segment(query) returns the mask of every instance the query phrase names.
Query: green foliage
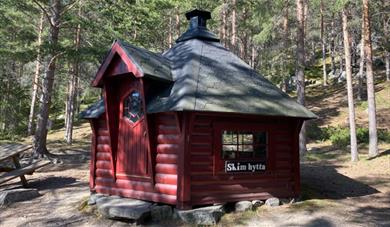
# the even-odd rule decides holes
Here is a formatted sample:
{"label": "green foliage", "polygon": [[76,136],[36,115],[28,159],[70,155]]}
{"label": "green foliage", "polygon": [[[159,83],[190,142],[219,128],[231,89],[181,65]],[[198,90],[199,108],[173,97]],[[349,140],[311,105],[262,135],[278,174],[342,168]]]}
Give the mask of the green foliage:
{"label": "green foliage", "polygon": [[[333,146],[339,148],[346,148],[350,143],[350,132],[348,127],[320,127],[316,124],[307,124],[307,136],[309,140],[314,141],[323,141],[330,140]],[[360,144],[365,144],[369,143],[369,132],[368,128],[357,127],[356,132],[357,142]],[[378,141],[389,143],[390,141],[390,130],[386,129],[378,129]]]}

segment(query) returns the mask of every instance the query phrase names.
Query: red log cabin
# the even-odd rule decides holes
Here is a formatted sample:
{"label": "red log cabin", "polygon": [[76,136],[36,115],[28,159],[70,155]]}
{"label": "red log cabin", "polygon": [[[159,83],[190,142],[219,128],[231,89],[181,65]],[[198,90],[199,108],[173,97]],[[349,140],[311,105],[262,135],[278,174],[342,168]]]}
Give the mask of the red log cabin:
{"label": "red log cabin", "polygon": [[303,121],[317,117],[311,112],[293,100],[222,45],[216,35],[207,29],[206,21],[212,17],[208,11],[193,10],[185,14],[190,24],[189,29],[178,38],[175,45],[161,55],[120,41],[115,41],[93,80],[92,85],[103,90],[104,98],[81,113],[81,117],[89,120],[92,128],[91,162],[90,169],[90,191],[99,193],[139,199],[174,205],[180,209],[188,209],[194,206],[243,200],[264,199],[274,196],[283,198],[299,196],[300,191],[299,134]]}

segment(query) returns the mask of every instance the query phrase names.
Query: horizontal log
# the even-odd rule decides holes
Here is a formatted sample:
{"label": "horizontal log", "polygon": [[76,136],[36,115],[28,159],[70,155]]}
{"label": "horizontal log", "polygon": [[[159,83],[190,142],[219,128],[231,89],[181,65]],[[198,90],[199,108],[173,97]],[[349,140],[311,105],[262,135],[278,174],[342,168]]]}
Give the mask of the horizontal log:
{"label": "horizontal log", "polygon": [[171,174],[177,174],[177,165],[175,164],[161,164],[157,163],[156,166],[155,171],[156,169],[156,173]]}
{"label": "horizontal log", "polygon": [[156,162],[158,163],[167,164],[176,164],[177,162],[178,156],[175,154],[157,154],[156,158]]}
{"label": "horizontal log", "polygon": [[153,185],[149,182],[132,181],[126,180],[118,179],[114,182],[112,178],[105,178],[97,177],[94,183],[98,186],[104,186],[109,187],[120,188],[124,189],[141,191],[150,192],[154,192]]}
{"label": "horizontal log", "polygon": [[96,161],[96,168],[101,169],[108,169],[108,170],[112,169],[112,166],[110,161],[105,161],[100,160]]}
{"label": "horizontal log", "polygon": [[232,191],[243,192],[247,190],[253,190],[266,191],[271,188],[274,188],[287,189],[291,188],[292,182],[288,179],[283,181],[279,180],[271,180],[259,182],[258,181],[242,183],[230,182],[230,184],[219,184],[219,182],[216,182],[212,184],[194,185],[191,186],[191,192],[208,192],[206,191],[215,192],[221,192]]}
{"label": "horizontal log", "polygon": [[155,191],[159,193],[170,195],[176,195],[177,193],[177,187],[176,185],[162,184],[159,183],[155,184]]}
{"label": "horizontal log", "polygon": [[212,137],[209,135],[191,135],[190,141],[191,139],[191,144],[212,144]]}
{"label": "horizontal log", "polygon": [[194,195],[191,197],[192,205],[210,204],[217,203],[230,202],[246,200],[256,200],[254,199],[264,200],[266,199],[274,196],[269,193],[265,192],[260,192],[262,193],[253,193],[237,194],[229,195],[231,194],[223,195],[224,194],[205,196],[194,196]]}
{"label": "horizontal log", "polygon": [[291,168],[292,166],[292,162],[290,161],[281,161],[277,160],[276,163],[276,168]]}
{"label": "horizontal log", "polygon": [[213,166],[209,164],[203,165],[205,164],[200,165],[196,164],[192,164],[191,162],[190,169],[191,169],[191,173],[194,172],[205,172],[203,171],[212,172],[213,170]]}
{"label": "horizontal log", "polygon": [[179,133],[178,129],[176,125],[158,125],[157,132],[157,134],[179,134],[180,132]]}
{"label": "horizontal log", "polygon": [[97,135],[98,134],[100,136],[109,136],[109,131],[106,129],[99,128],[98,131]]}
{"label": "horizontal log", "polygon": [[113,180],[114,176],[113,178],[114,174],[113,171],[109,169],[96,169],[95,171],[96,177],[112,178]]}
{"label": "horizontal log", "polygon": [[107,152],[111,153],[111,149],[110,145],[104,144],[98,144],[97,147],[97,152]]}
{"label": "horizontal log", "polygon": [[191,159],[190,157],[191,163],[194,162],[213,162],[213,156],[205,155],[191,155]]}
{"label": "horizontal log", "polygon": [[176,205],[176,196],[172,195],[165,195],[167,194],[149,192],[139,191],[126,189],[116,188],[101,186],[96,186],[95,189],[97,193],[105,194],[116,195],[124,197],[139,199],[144,200],[149,200],[151,201],[165,203],[174,205],[175,203]]}
{"label": "horizontal log", "polygon": [[103,119],[100,119],[98,120],[99,126],[105,126],[106,125],[106,121],[103,117]]}
{"label": "horizontal log", "polygon": [[111,161],[111,154],[107,152],[97,152],[96,159],[97,157],[97,160],[107,161]]}
{"label": "horizontal log", "polygon": [[158,144],[157,147],[157,153],[166,154],[177,154],[179,149],[179,145],[177,144]]}
{"label": "horizontal log", "polygon": [[173,174],[163,174],[159,173],[155,175],[155,182],[157,183],[166,184],[177,185],[177,175]]}
{"label": "horizontal log", "polygon": [[132,175],[124,173],[118,172],[116,172],[116,178],[119,179],[133,181],[148,182],[152,182],[152,180],[150,176],[146,176]]}
{"label": "horizontal log", "polygon": [[265,187],[261,188],[249,189],[241,190],[237,190],[239,191],[232,189],[231,191],[230,189],[226,190],[213,190],[195,191],[191,191],[191,196],[200,198],[201,197],[213,197],[213,196],[217,197],[221,195],[237,195],[255,193],[268,193],[272,194],[276,192],[284,192],[293,191],[292,188],[282,187]]}
{"label": "horizontal log", "polygon": [[97,139],[98,144],[105,144],[109,145],[110,143],[110,137],[108,136],[98,136]]}
{"label": "horizontal log", "polygon": [[212,150],[212,145],[210,144],[191,144],[191,151],[190,149],[191,155],[200,155],[211,156],[213,151]]}
{"label": "horizontal log", "polygon": [[157,142],[160,144],[179,144],[180,142],[180,136],[176,134],[159,134],[157,137]]}
{"label": "horizontal log", "polygon": [[230,182],[235,182],[239,183],[240,182],[244,183],[247,182],[260,181],[276,180],[291,179],[293,173],[290,172],[282,174],[270,173],[265,172],[263,173],[249,173],[235,174],[219,173],[215,176],[212,172],[210,175],[196,176],[196,175],[191,177],[191,180],[192,184],[200,184],[202,185],[208,182],[209,183],[217,182],[220,184],[230,184]]}

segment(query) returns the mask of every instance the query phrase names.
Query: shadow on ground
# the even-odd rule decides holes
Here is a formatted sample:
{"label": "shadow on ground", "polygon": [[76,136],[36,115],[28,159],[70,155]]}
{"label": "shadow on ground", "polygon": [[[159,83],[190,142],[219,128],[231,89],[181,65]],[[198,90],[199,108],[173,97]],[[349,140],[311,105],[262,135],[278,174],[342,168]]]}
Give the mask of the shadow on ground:
{"label": "shadow on ground", "polygon": [[357,197],[375,194],[380,192],[372,187],[368,185],[339,173],[336,169],[337,166],[326,164],[321,165],[307,164],[303,164],[301,170],[302,180],[301,178],[302,186],[302,199],[344,199],[350,197]]}

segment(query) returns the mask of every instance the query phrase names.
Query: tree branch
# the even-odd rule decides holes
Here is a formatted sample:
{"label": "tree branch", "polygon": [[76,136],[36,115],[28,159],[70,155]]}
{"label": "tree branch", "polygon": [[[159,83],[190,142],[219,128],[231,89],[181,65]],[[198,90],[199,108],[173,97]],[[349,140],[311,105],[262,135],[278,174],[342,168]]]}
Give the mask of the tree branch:
{"label": "tree branch", "polygon": [[65,13],[76,5],[76,2],[77,4],[79,0],[75,0],[75,1],[65,5],[64,8],[60,14],[60,16],[64,15]]}
{"label": "tree branch", "polygon": [[48,21],[51,26],[55,26],[54,25],[51,20],[51,18],[47,11],[37,0],[33,0],[34,3],[38,5],[38,6],[43,12],[47,18]]}

